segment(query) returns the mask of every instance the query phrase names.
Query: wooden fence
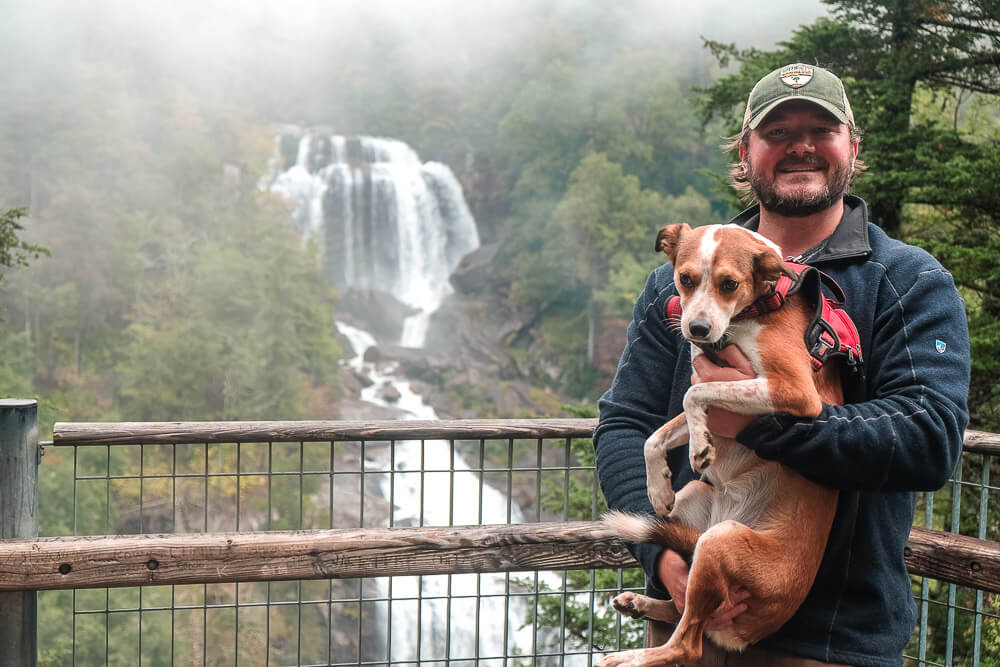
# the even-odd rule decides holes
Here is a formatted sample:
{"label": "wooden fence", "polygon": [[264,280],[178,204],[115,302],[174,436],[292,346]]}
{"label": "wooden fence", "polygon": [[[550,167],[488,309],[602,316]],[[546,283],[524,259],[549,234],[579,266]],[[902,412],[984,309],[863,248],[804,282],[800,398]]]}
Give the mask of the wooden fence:
{"label": "wooden fence", "polygon": [[[625,546],[598,521],[485,526],[411,527],[365,529],[34,538],[37,528],[36,469],[38,461],[37,408],[32,401],[0,401],[0,576],[0,644],[9,648],[0,664],[36,664],[34,590],[390,576],[631,567],[636,565]],[[276,422],[56,424],[52,445],[269,442],[356,440],[381,441],[426,439],[545,438],[590,437],[596,419],[374,422]],[[910,573],[991,592],[1000,592],[1000,543],[914,526],[905,556]],[[989,455],[1000,455],[1000,435],[970,431],[965,438],[965,451]]]}

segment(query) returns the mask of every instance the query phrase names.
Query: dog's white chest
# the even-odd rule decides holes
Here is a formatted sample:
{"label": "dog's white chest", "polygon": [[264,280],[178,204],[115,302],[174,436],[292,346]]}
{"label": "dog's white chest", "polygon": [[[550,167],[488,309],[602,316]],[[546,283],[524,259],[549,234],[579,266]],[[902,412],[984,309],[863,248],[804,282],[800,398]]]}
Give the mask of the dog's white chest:
{"label": "dog's white chest", "polygon": [[709,526],[728,520],[734,520],[750,527],[755,527],[765,518],[773,496],[778,491],[772,487],[777,481],[776,469],[770,464],[761,465],[753,451],[735,442],[726,445],[726,454],[720,457],[704,474],[713,487]]}

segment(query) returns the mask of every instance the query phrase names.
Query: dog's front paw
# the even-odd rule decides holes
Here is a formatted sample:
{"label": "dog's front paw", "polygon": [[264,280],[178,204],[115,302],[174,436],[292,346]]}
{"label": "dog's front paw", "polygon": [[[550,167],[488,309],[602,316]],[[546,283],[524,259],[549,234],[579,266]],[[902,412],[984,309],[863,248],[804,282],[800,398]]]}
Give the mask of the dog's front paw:
{"label": "dog's front paw", "polygon": [[651,503],[654,509],[654,512],[659,516],[665,518],[669,517],[674,507],[674,495],[672,490],[669,495],[669,499],[663,499],[662,496],[655,499],[651,499]]}
{"label": "dog's front paw", "polygon": [[703,473],[714,461],[716,452],[713,443],[711,434],[707,431],[702,431],[702,437],[697,439],[697,441],[693,438],[690,446],[689,453],[690,463],[694,471],[698,473]]}
{"label": "dog's front paw", "polygon": [[675,494],[671,484],[671,474],[669,469],[665,465],[659,473],[653,470],[647,469],[647,489],[648,497],[655,511],[659,516],[666,517],[670,514],[674,506]]}

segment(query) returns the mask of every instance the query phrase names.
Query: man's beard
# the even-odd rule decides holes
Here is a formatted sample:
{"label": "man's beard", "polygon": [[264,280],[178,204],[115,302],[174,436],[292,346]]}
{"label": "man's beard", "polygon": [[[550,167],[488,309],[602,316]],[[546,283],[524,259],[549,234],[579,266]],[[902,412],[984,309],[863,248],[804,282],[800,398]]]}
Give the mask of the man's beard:
{"label": "man's beard", "polygon": [[[747,179],[762,209],[787,217],[805,217],[827,209],[843,198],[849,192],[853,163],[846,162],[833,169],[825,185],[817,192],[807,195],[792,194],[783,196],[778,193],[773,179],[769,180],[755,170],[753,164],[747,159]],[[815,164],[820,161],[808,161],[804,162],[795,162],[796,166],[824,166],[825,162],[821,164]]]}

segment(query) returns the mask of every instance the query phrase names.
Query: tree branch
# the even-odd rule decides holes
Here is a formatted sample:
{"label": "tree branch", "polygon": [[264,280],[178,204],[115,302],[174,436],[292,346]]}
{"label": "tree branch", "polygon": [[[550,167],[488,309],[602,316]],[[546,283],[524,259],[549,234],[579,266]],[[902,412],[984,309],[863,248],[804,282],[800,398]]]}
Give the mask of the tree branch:
{"label": "tree branch", "polygon": [[921,18],[918,22],[923,25],[930,24],[944,27],[952,29],[973,32],[978,34],[987,35],[1000,38],[1000,30],[996,30],[984,27],[963,23],[946,21],[930,18]]}
{"label": "tree branch", "polygon": [[931,76],[943,72],[954,72],[971,67],[982,65],[1000,65],[1000,52],[985,52],[966,58],[955,60],[931,64],[924,69],[922,73],[925,76]]}
{"label": "tree branch", "polygon": [[991,86],[964,79],[953,77],[943,74],[936,74],[929,77],[933,82],[961,88],[971,91],[985,94],[994,95],[1000,94],[1000,83],[995,83]]}

